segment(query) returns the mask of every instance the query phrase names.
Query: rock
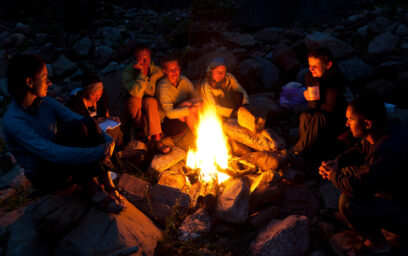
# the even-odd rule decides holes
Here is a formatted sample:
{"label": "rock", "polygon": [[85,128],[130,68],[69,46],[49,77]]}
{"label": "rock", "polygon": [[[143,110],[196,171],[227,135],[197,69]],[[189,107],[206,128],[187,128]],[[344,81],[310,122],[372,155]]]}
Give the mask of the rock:
{"label": "rock", "polygon": [[395,32],[396,35],[401,36],[407,36],[408,34],[408,27],[406,25],[402,24],[398,26]]}
{"label": "rock", "polygon": [[398,108],[393,112],[389,113],[390,117],[391,117],[400,121],[405,128],[408,129],[408,109],[404,109]]}
{"label": "rock", "polygon": [[271,256],[275,255],[284,256],[289,256],[304,255],[310,245],[310,222],[308,218],[304,216],[292,215],[283,220],[275,220],[269,223],[267,227],[259,233],[256,239],[251,244],[251,249],[254,256]]}
{"label": "rock", "polygon": [[368,48],[368,55],[383,54],[388,52],[396,48],[398,44],[399,40],[399,37],[394,35],[390,32],[386,32],[381,34],[376,37],[369,43]]}
{"label": "rock", "polygon": [[102,76],[106,76],[105,75],[113,72],[119,69],[120,64],[114,61],[113,61],[111,62],[102,70],[101,70],[99,74]]}
{"label": "rock", "polygon": [[355,56],[353,57],[339,62],[338,65],[341,71],[344,75],[348,81],[355,81],[369,77],[373,75],[373,69],[367,64],[362,61],[359,57]]}
{"label": "rock", "polygon": [[361,36],[365,38],[367,36],[368,30],[368,25],[365,25],[357,29],[357,33]]}
{"label": "rock", "polygon": [[260,229],[264,227],[270,222],[275,219],[277,219],[280,215],[280,208],[277,206],[270,206],[270,207],[260,210],[260,211],[250,215],[248,219],[248,223],[255,228]]}
{"label": "rock", "polygon": [[286,168],[283,173],[283,177],[287,180],[298,184],[302,184],[305,181],[306,177],[305,173],[302,172],[289,167],[290,168]]}
{"label": "rock", "polygon": [[16,190],[12,188],[8,188],[4,189],[0,189],[0,202],[2,202],[12,196],[16,193]]}
{"label": "rock", "polygon": [[88,37],[84,37],[76,42],[73,47],[74,50],[78,55],[83,56],[88,56],[92,47],[93,43],[91,39]]}
{"label": "rock", "polygon": [[183,171],[183,166],[186,164],[182,161],[172,167],[168,170],[163,172],[159,175],[159,179],[158,184],[167,186],[177,188],[183,191],[186,186],[187,186],[188,182],[185,175]]}
{"label": "rock", "polygon": [[391,24],[391,23],[388,18],[387,18],[383,16],[380,16],[378,17],[368,24],[368,29],[371,33],[378,34],[385,32],[387,29]]}
{"label": "rock", "polygon": [[145,214],[158,223],[163,226],[166,226],[169,220],[169,216],[171,216],[172,212],[172,207],[164,203],[162,203],[158,201],[153,200],[153,201],[146,198],[143,199],[139,201],[131,201],[134,206],[140,210]]}
{"label": "rock", "polygon": [[149,167],[149,172],[152,172],[158,174],[173,166],[179,162],[186,159],[186,152],[183,150],[177,147],[173,147],[171,151],[167,154],[159,154],[155,155]]}
{"label": "rock", "polygon": [[258,94],[254,94],[249,96],[249,101],[251,106],[255,106],[259,108],[263,108],[264,111],[267,112],[267,118],[272,118],[283,113],[283,112],[278,103],[277,103],[273,100],[271,98],[273,95],[266,93],[262,93]]}
{"label": "rock", "polygon": [[265,89],[271,88],[277,83],[280,77],[280,70],[271,62],[261,57],[255,57],[255,61],[260,65],[262,78],[262,88],[267,88]]}
{"label": "rock", "polygon": [[39,43],[43,44],[48,41],[49,37],[49,35],[45,33],[36,33],[35,36]]}
{"label": "rock", "polygon": [[52,64],[54,75],[58,77],[60,76],[72,74],[74,71],[78,69],[78,66],[63,55],[60,55],[58,59],[53,63]]}
{"label": "rock", "polygon": [[54,44],[50,43],[46,43],[46,44],[42,46],[39,52],[39,56],[47,63],[50,63],[56,58],[57,54],[57,48]]}
{"label": "rock", "polygon": [[258,151],[271,151],[285,148],[285,144],[284,140],[271,129],[266,129],[258,133],[254,133],[245,128],[241,127],[238,123],[237,119],[228,119],[224,124],[224,129],[227,135],[231,138]]}
{"label": "rock", "polygon": [[119,180],[118,186],[124,191],[124,195],[133,203],[134,201],[138,201],[143,199],[148,195],[150,188],[150,183],[140,179],[128,174],[122,174]]}
{"label": "rock", "polygon": [[276,64],[282,69],[287,72],[298,66],[299,64],[296,54],[292,48],[283,43],[280,43],[275,49],[273,53],[272,60],[275,64]]}
{"label": "rock", "polygon": [[27,208],[27,206],[20,208],[4,214],[0,216],[0,227],[4,227],[6,228],[10,226],[14,223],[22,216],[23,216]]}
{"label": "rock", "polygon": [[318,233],[323,241],[329,241],[330,237],[332,237],[334,233],[335,229],[335,227],[330,223],[322,221],[319,221],[316,226],[317,230]]}
{"label": "rock", "polygon": [[338,204],[341,192],[341,191],[336,188],[331,182],[327,183],[326,183],[319,187],[319,190],[323,197],[325,205],[325,208],[336,209],[338,209]]}
{"label": "rock", "polygon": [[167,186],[158,184],[155,184],[151,189],[149,194],[149,198],[153,200],[155,200],[168,205],[171,207],[177,206],[184,209],[189,208],[192,202],[192,200],[189,194],[182,192],[180,189]]}
{"label": "rock", "polygon": [[248,217],[250,185],[248,178],[241,179],[235,178],[237,179],[230,179],[226,182],[224,182],[224,190],[219,194],[216,205],[214,213],[215,218],[222,221],[229,223],[245,223]]}
{"label": "rock", "polygon": [[0,78],[0,95],[3,96],[9,96],[8,88],[7,79],[8,78]]}
{"label": "rock", "polygon": [[231,147],[232,153],[236,156],[240,157],[252,151],[250,147],[247,146],[232,139],[229,139],[229,142]]}
{"label": "rock", "polygon": [[111,56],[114,52],[114,51],[111,47],[106,45],[103,45],[96,48],[96,56],[98,57],[102,57]]}
{"label": "rock", "polygon": [[302,186],[297,185],[293,186],[286,186],[284,189],[284,195],[281,201],[281,206],[282,214],[285,216],[296,214],[303,215],[310,217],[315,216],[319,212],[320,204],[319,200],[311,188],[304,187]]}
{"label": "rock", "polygon": [[30,34],[31,30],[29,26],[25,24],[18,22],[20,23],[17,23],[15,27],[17,32],[19,33],[26,34],[26,35]]}
{"label": "rock", "polygon": [[347,18],[347,21],[351,23],[353,23],[357,22],[357,21],[362,19],[363,18],[365,17],[360,13],[358,14],[352,15]]}
{"label": "rock", "polygon": [[357,234],[356,232],[350,231],[344,231],[333,235],[330,239],[330,244],[335,254],[339,256],[354,255],[361,255],[362,250],[364,250],[364,246],[362,242],[362,237]]}
{"label": "rock", "polygon": [[2,42],[2,46],[6,48],[11,47],[20,46],[25,42],[26,38],[26,37],[24,34],[20,33],[12,33]]}
{"label": "rock", "polygon": [[280,35],[281,29],[273,27],[268,27],[270,28],[264,28],[255,33],[254,36],[256,40],[259,40],[271,42],[278,42],[280,38]]}
{"label": "rock", "polygon": [[251,193],[250,197],[249,208],[249,212],[252,213],[257,211],[261,209],[277,203],[282,199],[283,193],[283,186],[281,182],[280,176],[272,172],[264,172],[258,176],[254,181],[253,179],[250,189]]}
{"label": "rock", "polygon": [[25,177],[24,173],[24,169],[22,168],[18,165],[16,165],[12,170],[8,172],[4,175],[0,177],[0,188],[9,188],[7,187],[13,188],[17,190],[28,190],[31,186],[31,182]]}
{"label": "rock", "polygon": [[248,129],[253,132],[259,132],[263,130],[265,126],[267,114],[263,109],[259,108],[258,107],[249,105],[249,106],[240,107],[238,110],[237,117],[238,124],[243,127]]}
{"label": "rock", "polygon": [[204,208],[200,208],[194,213],[186,217],[178,229],[178,235],[179,233],[178,239],[182,241],[186,241],[193,240],[200,237],[201,236],[210,232],[211,226],[211,218],[207,212]]}
{"label": "rock", "polygon": [[395,90],[395,85],[391,80],[385,79],[378,79],[380,80],[375,80],[369,83],[366,87],[366,91],[369,92],[374,92],[378,94],[382,99],[386,99],[391,96]]}
{"label": "rock", "polygon": [[273,171],[279,170],[285,166],[287,162],[287,157],[281,154],[274,153],[272,152],[263,151],[261,152],[253,152],[249,153],[242,157],[242,159],[247,161],[255,165],[260,169],[264,171],[272,170]]}
{"label": "rock", "polygon": [[119,44],[122,40],[122,36],[120,32],[117,28],[108,27],[104,27],[102,30],[102,37],[105,44],[111,47],[118,46]]}
{"label": "rock", "polygon": [[244,46],[246,47],[250,46],[254,46],[256,42],[253,36],[249,34],[241,34],[237,32],[224,31],[226,32],[221,33],[225,40],[230,41],[238,45],[239,46]]}
{"label": "rock", "polygon": [[43,256],[47,256],[51,254],[51,244],[49,240],[41,238],[36,228],[36,222],[32,219],[30,214],[25,214],[17,220],[10,228],[10,234],[7,243],[6,255],[9,256],[34,255]]}
{"label": "rock", "polygon": [[163,238],[163,233],[149,218],[131,204],[127,203],[127,209],[119,214],[111,214],[92,208],[68,234],[63,239],[57,246],[54,253],[56,255],[118,255],[121,250],[134,248],[132,255],[154,255],[154,251],[158,242]]}
{"label": "rock", "polygon": [[334,58],[339,58],[351,56],[353,54],[354,50],[351,46],[336,38],[331,36],[331,35],[318,32],[314,32],[314,33],[307,35],[305,39],[306,46],[307,46],[309,50],[314,49],[318,47],[324,47],[328,48],[331,52]]}
{"label": "rock", "polygon": [[2,60],[0,55],[0,77],[4,77],[6,76],[6,72],[8,64],[9,63],[5,60]]}

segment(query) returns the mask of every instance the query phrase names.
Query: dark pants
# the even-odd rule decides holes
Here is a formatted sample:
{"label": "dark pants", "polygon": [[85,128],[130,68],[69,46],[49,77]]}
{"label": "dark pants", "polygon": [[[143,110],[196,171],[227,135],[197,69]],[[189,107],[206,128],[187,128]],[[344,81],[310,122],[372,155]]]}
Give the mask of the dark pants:
{"label": "dark pants", "polygon": [[299,139],[293,148],[294,151],[302,153],[312,157],[318,157],[320,161],[323,160],[332,158],[345,149],[341,142],[337,140],[337,138],[340,128],[344,129],[345,125],[339,123],[331,113],[327,113],[319,110],[310,110],[302,113],[299,118]]}
{"label": "dark pants", "polygon": [[359,199],[347,197],[345,194],[341,194],[339,202],[339,209],[348,226],[369,237],[378,235],[382,228],[397,234],[408,234],[408,211],[407,206],[403,205],[403,203],[374,196],[370,198]]}
{"label": "dark pants", "polygon": [[[51,162],[47,159],[41,159],[39,166],[34,172],[27,176],[32,182],[35,187],[42,192],[47,193],[51,193],[65,188],[73,184],[85,185],[88,181],[94,177],[100,176],[103,172],[99,162],[94,162],[78,164],[64,164]],[[81,120],[75,120],[62,124],[58,127],[58,131],[53,140],[56,144],[74,147],[94,147],[104,143],[104,139],[100,129],[96,122],[91,118],[85,118]]]}

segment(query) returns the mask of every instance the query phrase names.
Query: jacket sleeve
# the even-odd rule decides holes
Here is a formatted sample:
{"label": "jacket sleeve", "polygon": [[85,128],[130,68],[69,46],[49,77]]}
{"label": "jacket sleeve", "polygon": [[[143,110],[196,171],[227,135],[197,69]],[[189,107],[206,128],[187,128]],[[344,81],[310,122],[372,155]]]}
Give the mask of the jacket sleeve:
{"label": "jacket sleeve", "polygon": [[190,115],[189,107],[185,107],[175,108],[173,100],[174,97],[171,94],[167,84],[163,81],[161,81],[159,85],[158,91],[158,95],[159,101],[168,119],[176,119],[184,117]]}
{"label": "jacket sleeve", "polygon": [[360,167],[355,175],[345,175],[339,172],[331,172],[329,179],[337,188],[348,196],[351,197],[359,196],[360,197],[371,196],[379,192],[382,186],[382,182],[389,179],[390,176],[393,175],[390,169],[394,169],[393,165],[395,161],[390,161],[390,156],[386,154],[381,154],[378,152],[373,152],[367,160],[366,164],[360,166]]}
{"label": "jacket sleeve", "polygon": [[[7,136],[14,140],[28,151],[40,158],[42,158],[55,163],[86,163],[95,161],[101,159],[105,152],[103,144],[96,147],[87,148],[69,147],[56,144],[49,140],[45,139],[42,137],[32,129],[27,120],[23,118],[15,118],[12,123],[5,124],[5,131],[7,132]],[[11,125],[13,127],[7,127]]]}
{"label": "jacket sleeve", "polygon": [[122,81],[124,86],[129,93],[131,95],[135,97],[143,97],[145,89],[146,89],[148,82],[149,84],[148,78],[149,77],[143,74],[138,70],[134,69],[131,64],[123,71],[122,76]]}
{"label": "jacket sleeve", "polygon": [[210,106],[214,106],[217,113],[221,115],[226,117],[230,117],[233,110],[232,108],[225,107],[218,105],[217,104],[213,94],[212,91],[211,87],[206,83],[201,87],[201,92],[202,96],[205,100]]}
{"label": "jacket sleeve", "polygon": [[230,86],[232,87],[233,91],[239,92],[243,94],[243,104],[249,104],[249,98],[247,93],[242,87],[237,80],[232,74],[228,74],[229,77],[231,81],[231,85]]}
{"label": "jacket sleeve", "polygon": [[57,117],[58,115],[59,120],[66,122],[73,120],[79,120],[83,118],[84,117],[79,114],[74,112],[73,111],[56,100],[50,97],[47,97],[46,99],[51,105],[52,103],[52,107],[56,113]]}

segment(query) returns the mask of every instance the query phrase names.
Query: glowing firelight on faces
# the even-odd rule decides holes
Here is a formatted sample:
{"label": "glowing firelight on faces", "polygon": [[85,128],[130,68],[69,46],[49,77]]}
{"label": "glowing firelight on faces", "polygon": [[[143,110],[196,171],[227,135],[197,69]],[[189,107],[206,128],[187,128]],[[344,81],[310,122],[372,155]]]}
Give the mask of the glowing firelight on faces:
{"label": "glowing firelight on faces", "polygon": [[228,168],[228,161],[229,157],[226,138],[222,129],[222,125],[215,112],[212,108],[206,107],[203,113],[200,114],[199,123],[197,130],[196,151],[190,149],[187,155],[187,166],[193,169],[200,169],[201,178],[205,182],[210,182],[216,179],[221,183],[228,179],[228,175],[218,171],[218,168],[224,169]]}

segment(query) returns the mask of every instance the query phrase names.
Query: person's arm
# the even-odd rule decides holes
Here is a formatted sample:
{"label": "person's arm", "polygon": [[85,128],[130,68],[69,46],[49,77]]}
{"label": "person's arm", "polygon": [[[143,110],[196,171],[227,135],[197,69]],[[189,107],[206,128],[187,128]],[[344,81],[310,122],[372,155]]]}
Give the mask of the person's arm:
{"label": "person's arm", "polygon": [[174,105],[174,101],[175,95],[172,95],[172,93],[165,81],[161,81],[159,84],[158,89],[158,98],[161,105],[168,119],[176,119],[184,117],[190,115],[190,111],[188,107],[175,108]]}
{"label": "person's arm", "polygon": [[338,88],[333,86],[334,87],[331,86],[326,88],[326,96],[325,101],[321,103],[320,108],[321,109],[327,112],[333,112],[338,101],[340,100],[341,96]]}
{"label": "person's arm", "polygon": [[58,163],[86,163],[100,160],[105,155],[105,144],[102,144],[96,147],[85,148],[75,147],[69,147],[56,144],[49,140],[45,139],[33,130],[27,120],[20,118],[4,125],[4,130],[7,134],[7,137],[11,138],[28,151],[40,158],[45,159],[48,161]]}
{"label": "person's arm", "polygon": [[345,175],[340,172],[330,172],[329,179],[337,188],[348,196],[352,197],[359,196],[371,196],[380,191],[382,187],[382,183],[388,180],[393,175],[391,171],[395,168],[395,161],[392,161],[390,157],[386,155],[381,154],[378,152],[374,152],[370,155],[366,164],[360,166],[357,173],[354,175]]}
{"label": "person's arm", "polygon": [[131,96],[135,97],[139,97],[139,98],[143,97],[146,88],[148,83],[149,83],[149,78],[137,69],[136,69],[131,65],[130,65],[123,71],[122,76],[122,81],[124,86]]}
{"label": "person's arm", "polygon": [[230,117],[233,110],[232,108],[225,107],[218,105],[217,104],[213,94],[212,91],[211,87],[206,83],[202,86],[202,93],[203,97],[206,101],[206,103],[215,107],[216,112],[220,115],[227,117]]}
{"label": "person's arm", "polygon": [[231,83],[230,85],[233,91],[237,92],[242,93],[243,97],[243,100],[242,105],[248,105],[249,103],[249,97],[247,93],[239,83],[236,78],[232,74],[228,73],[228,77],[230,78]]}
{"label": "person's arm", "polygon": [[52,109],[53,109],[58,117],[58,120],[65,122],[71,121],[74,120],[79,120],[84,118],[84,117],[77,113],[76,113],[56,100],[50,97],[46,97],[44,100],[46,101],[46,104],[50,104]]}

